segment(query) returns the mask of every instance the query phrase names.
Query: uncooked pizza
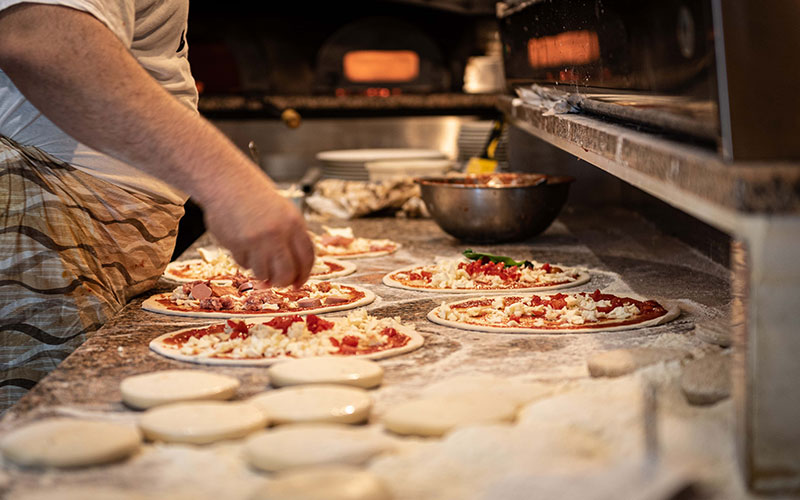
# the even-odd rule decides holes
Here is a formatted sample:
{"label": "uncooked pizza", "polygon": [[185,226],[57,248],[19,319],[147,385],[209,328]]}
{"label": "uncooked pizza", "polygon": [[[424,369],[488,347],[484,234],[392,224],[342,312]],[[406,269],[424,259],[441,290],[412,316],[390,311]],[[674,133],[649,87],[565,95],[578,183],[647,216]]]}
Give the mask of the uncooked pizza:
{"label": "uncooked pizza", "polygon": [[586,283],[590,278],[589,274],[582,270],[528,260],[520,262],[514,261],[508,257],[480,254],[467,250],[464,258],[454,259],[438,259],[434,264],[408,267],[390,273],[384,276],[383,283],[388,286],[405,289],[453,293],[525,291],[536,291],[569,287]]}
{"label": "uncooked pizza", "polygon": [[184,361],[207,364],[225,364],[266,365],[287,359],[329,356],[377,359],[405,353],[422,346],[424,339],[411,325],[405,324],[398,318],[380,318],[369,315],[365,310],[350,311],[346,317],[324,318],[311,314],[305,316],[293,315],[276,317],[269,320],[250,321],[234,320],[201,328],[189,328],[162,335],[150,342],[150,348],[161,355]]}
{"label": "uncooked pizza", "polygon": [[357,286],[333,283],[326,281],[310,281],[298,289],[292,287],[272,288],[267,282],[240,277],[227,284],[219,284],[207,280],[184,284],[175,288],[172,292],[153,295],[144,301],[142,307],[147,311],[181,316],[226,318],[230,317],[273,316],[292,314],[307,314],[327,312],[356,308],[371,303],[375,298],[374,292]]}
{"label": "uncooked pizza", "polygon": [[442,304],[428,314],[428,319],[442,325],[478,331],[520,333],[574,333],[623,330],[658,325],[669,321],[679,316],[680,310],[676,305],[667,307],[654,300],[644,300],[597,291],[590,293],[572,293],[508,295],[469,299]]}
{"label": "uncooked pizza", "polygon": [[[191,282],[199,280],[211,280],[217,282],[230,281],[237,277],[252,277],[252,272],[238,265],[227,250],[216,248],[198,248],[201,259],[190,259],[172,262],[168,264],[164,272],[165,277],[178,282]],[[316,257],[310,273],[310,279],[326,279],[348,275],[354,272],[356,267],[353,263],[340,261],[327,257]]]}
{"label": "uncooked pizza", "polygon": [[352,228],[334,228],[323,226],[325,233],[321,235],[311,233],[310,235],[315,246],[315,252],[318,257],[337,257],[343,259],[381,256],[392,253],[400,247],[399,243],[386,239],[372,239],[354,236]]}

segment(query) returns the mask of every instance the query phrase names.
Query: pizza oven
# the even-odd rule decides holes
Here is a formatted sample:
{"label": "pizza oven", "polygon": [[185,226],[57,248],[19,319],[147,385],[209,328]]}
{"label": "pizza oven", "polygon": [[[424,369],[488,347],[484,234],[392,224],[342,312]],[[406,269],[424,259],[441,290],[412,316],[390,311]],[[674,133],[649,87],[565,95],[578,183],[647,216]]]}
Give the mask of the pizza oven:
{"label": "pizza oven", "polygon": [[442,52],[434,40],[410,22],[389,17],[366,17],[352,22],[340,28],[327,39],[320,48],[315,66],[314,93],[341,96],[359,94],[385,96],[402,93],[437,93],[449,90],[451,77]]}

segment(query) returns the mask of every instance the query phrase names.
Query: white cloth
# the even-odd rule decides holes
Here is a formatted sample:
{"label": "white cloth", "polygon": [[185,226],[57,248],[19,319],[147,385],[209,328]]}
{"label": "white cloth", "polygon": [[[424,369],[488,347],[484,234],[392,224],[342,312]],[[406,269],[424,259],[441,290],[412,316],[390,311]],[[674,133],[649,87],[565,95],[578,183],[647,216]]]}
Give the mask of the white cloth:
{"label": "white cloth", "polygon": [[[0,0],[0,11],[20,3],[35,3],[65,6],[89,13],[103,23],[117,36],[149,74],[174,96],[192,109],[197,110],[197,93],[187,58],[188,47],[185,41],[190,0]],[[0,69],[0,134],[26,146],[34,146],[80,170],[124,188],[174,203],[183,203],[187,197],[183,192],[131,166],[80,143],[61,130],[35,108],[22,94],[4,72]]]}

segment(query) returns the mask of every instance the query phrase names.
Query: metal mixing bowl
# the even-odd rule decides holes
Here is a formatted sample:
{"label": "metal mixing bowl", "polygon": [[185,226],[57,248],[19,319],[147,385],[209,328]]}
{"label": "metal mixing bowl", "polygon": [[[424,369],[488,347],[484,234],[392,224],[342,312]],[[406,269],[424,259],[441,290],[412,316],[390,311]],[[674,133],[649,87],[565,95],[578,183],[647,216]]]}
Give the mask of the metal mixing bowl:
{"label": "metal mixing bowl", "polygon": [[433,218],[444,231],[463,241],[489,243],[520,241],[541,233],[553,222],[566,201],[570,184],[576,179],[565,176],[552,176],[541,174],[511,174],[465,175],[454,177],[424,177],[416,179],[421,188],[422,198]]}

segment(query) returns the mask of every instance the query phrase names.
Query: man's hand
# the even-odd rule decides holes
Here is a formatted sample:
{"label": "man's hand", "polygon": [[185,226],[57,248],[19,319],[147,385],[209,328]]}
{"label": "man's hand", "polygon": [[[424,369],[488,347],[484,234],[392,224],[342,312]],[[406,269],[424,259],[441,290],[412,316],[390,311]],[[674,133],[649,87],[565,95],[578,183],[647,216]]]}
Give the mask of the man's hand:
{"label": "man's hand", "polygon": [[246,186],[241,195],[233,199],[218,199],[205,205],[206,225],[222,244],[231,250],[236,261],[245,267],[252,269],[258,277],[269,280],[273,286],[285,286],[291,284],[300,287],[307,279],[314,260],[314,249],[306,230],[305,222],[296,207],[289,201],[279,194],[267,183],[260,187]]}
{"label": "man's hand", "polygon": [[93,16],[71,8],[42,4],[20,4],[0,12],[0,66],[25,96],[56,125],[80,142],[124,161],[189,193],[205,208],[209,228],[232,252],[237,260],[277,286],[303,283],[309,274],[313,261],[313,252],[304,221],[295,207],[276,192],[273,183],[245,155],[211,124],[173,97],[150,76],[109,29]]}

